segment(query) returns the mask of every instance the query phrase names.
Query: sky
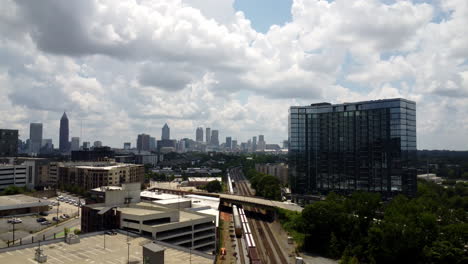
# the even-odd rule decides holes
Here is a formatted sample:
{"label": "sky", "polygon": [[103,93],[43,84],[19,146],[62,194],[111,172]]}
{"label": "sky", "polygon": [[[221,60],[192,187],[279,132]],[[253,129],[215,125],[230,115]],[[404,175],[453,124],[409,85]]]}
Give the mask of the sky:
{"label": "sky", "polygon": [[100,140],[106,145],[122,147],[123,142],[135,142],[138,133],[146,133],[159,138],[164,122],[171,126],[171,138],[195,137],[195,129],[200,126],[220,130],[220,142],[228,135],[242,142],[255,135],[264,134],[267,143],[278,143],[287,138],[287,119],[289,106],[325,102],[336,103],[402,97],[417,102],[417,149],[443,149],[468,150],[468,0],[394,0],[339,0],[329,1],[307,0],[118,0],[88,0],[72,1],[50,0],[3,0],[0,10],[0,128],[19,129],[21,139],[29,138],[29,122],[44,123],[44,138],[52,138],[57,146],[60,118],[65,110],[70,120],[70,136],[81,136],[84,141]]}

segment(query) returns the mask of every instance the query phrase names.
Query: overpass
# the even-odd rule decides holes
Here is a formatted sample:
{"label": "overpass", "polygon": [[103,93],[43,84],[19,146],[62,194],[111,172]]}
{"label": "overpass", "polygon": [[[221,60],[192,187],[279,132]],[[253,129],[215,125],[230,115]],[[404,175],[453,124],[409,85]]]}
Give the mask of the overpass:
{"label": "overpass", "polygon": [[156,190],[164,193],[179,194],[183,195],[190,194],[202,195],[207,196],[219,198],[221,203],[230,203],[232,204],[249,206],[266,209],[280,208],[292,211],[301,212],[303,208],[295,204],[276,201],[255,197],[244,196],[229,194],[216,194],[201,192],[190,192],[177,189],[160,188],[156,187],[152,187],[147,190],[154,191]]}

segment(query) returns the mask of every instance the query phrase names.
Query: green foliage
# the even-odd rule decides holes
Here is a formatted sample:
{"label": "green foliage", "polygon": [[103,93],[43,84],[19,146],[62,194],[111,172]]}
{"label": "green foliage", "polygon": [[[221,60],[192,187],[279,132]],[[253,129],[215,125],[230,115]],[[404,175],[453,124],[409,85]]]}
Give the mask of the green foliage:
{"label": "green foliage", "polygon": [[12,185],[7,187],[1,193],[1,195],[12,195],[25,193],[27,191],[24,187],[20,187]]}
{"label": "green foliage", "polygon": [[208,192],[212,193],[214,192],[218,193],[222,191],[222,185],[219,181],[215,180],[214,181],[210,181],[209,183],[205,185],[205,188]]}
{"label": "green foliage", "polygon": [[67,236],[70,232],[70,228],[65,227],[64,230],[64,236],[67,237]]}
{"label": "green foliage", "polygon": [[79,229],[74,229],[73,231],[75,235],[77,235],[81,234],[81,230]]}
{"label": "green foliage", "polygon": [[277,200],[281,200],[281,188],[280,184],[279,179],[273,176],[264,174],[258,172],[253,169],[249,169],[247,173],[247,178],[249,178],[252,188],[254,188],[257,196],[260,196],[268,199]]}
{"label": "green foliage", "polygon": [[278,218],[284,230],[286,230],[293,238],[296,243],[300,249],[303,248],[305,236],[303,230],[304,232],[304,220],[301,213],[296,212],[283,209],[277,208],[277,214]]}
{"label": "green foliage", "polygon": [[468,259],[468,254],[464,246],[468,244],[468,225],[466,221],[467,213],[466,202],[467,186],[460,184],[447,188],[428,182],[419,182],[417,197],[411,199],[401,195],[393,198],[390,202],[383,203],[379,195],[374,193],[356,192],[350,196],[346,197],[330,193],[325,201],[319,201],[305,207],[301,214],[294,214],[279,210],[278,214],[280,221],[288,232],[292,231],[304,234],[303,250],[334,258],[341,258],[340,263],[466,263]]}

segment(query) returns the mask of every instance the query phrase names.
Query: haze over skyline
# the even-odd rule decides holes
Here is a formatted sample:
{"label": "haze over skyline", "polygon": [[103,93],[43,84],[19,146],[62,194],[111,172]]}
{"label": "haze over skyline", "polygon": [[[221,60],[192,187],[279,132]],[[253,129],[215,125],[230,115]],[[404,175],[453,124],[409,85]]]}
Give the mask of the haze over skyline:
{"label": "haze over skyline", "polygon": [[[288,106],[324,102],[336,103],[401,97],[417,102],[418,149],[443,149],[468,150],[468,26],[468,4],[466,0],[391,1],[361,0],[351,2],[342,0],[330,1],[285,0],[252,2],[228,0],[207,0],[113,1],[109,0],[57,1],[21,1],[5,0],[0,9],[0,127],[19,129],[21,139],[29,138],[29,123],[43,122],[43,138],[52,138],[57,148],[60,118],[65,110],[70,121],[70,136],[80,136],[80,126],[83,121],[83,141],[100,140],[113,147],[122,147],[123,142],[135,142],[138,133],[146,133],[158,138],[165,122],[171,127],[171,138],[195,137],[196,127],[219,129],[221,142],[227,135],[242,141],[263,133],[267,142],[277,144],[287,137]],[[261,4],[270,9],[290,7],[290,17],[283,12],[262,14]]]}

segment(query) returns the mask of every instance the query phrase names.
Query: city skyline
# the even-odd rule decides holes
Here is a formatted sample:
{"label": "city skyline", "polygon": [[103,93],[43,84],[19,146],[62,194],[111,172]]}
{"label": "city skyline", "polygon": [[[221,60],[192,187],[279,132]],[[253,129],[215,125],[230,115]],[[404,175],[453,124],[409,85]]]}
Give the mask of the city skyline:
{"label": "city skyline", "polygon": [[[287,107],[323,102],[338,103],[375,99],[406,98],[416,102],[421,114],[417,121],[418,131],[418,146],[422,149],[442,149],[465,150],[468,145],[468,121],[466,117],[468,110],[468,38],[466,1],[360,1],[358,5],[349,5],[347,1],[286,1],[282,4],[261,2],[257,5],[269,4],[268,8],[254,7],[232,0],[208,1],[178,0],[161,2],[162,9],[143,1],[98,2],[89,0],[66,4],[7,1],[3,10],[0,49],[0,97],[2,101],[0,127],[18,129],[22,140],[27,138],[30,123],[39,122],[44,126],[44,138],[52,138],[57,145],[58,117],[66,109],[70,119],[70,136],[79,136],[84,141],[102,140],[105,145],[118,146],[143,132],[160,137],[159,130],[166,121],[173,130],[173,138],[191,137],[198,126],[219,129],[221,140],[226,136],[236,136],[239,141],[262,134],[271,142],[280,142],[287,137]],[[368,21],[380,21],[370,27]],[[279,8],[283,13],[269,12]],[[265,16],[260,10],[269,10]]]}

